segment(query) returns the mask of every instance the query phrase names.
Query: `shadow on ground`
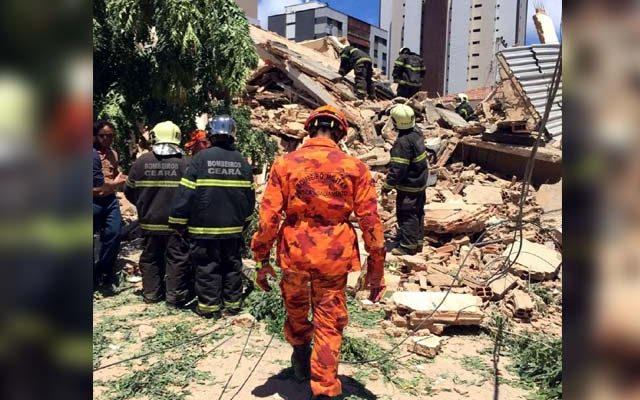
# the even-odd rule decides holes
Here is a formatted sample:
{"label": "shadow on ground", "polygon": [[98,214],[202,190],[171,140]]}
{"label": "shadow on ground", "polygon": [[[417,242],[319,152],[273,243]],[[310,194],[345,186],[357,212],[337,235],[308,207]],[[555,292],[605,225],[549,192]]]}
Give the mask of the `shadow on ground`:
{"label": "shadow on ground", "polygon": [[[286,368],[279,372],[279,373],[268,378],[265,383],[257,387],[252,391],[252,395],[259,398],[266,398],[276,394],[286,400],[309,400],[312,396],[308,380],[307,382],[298,382],[293,376],[293,372],[291,368]],[[350,396],[356,396],[363,399],[370,400],[376,400],[377,396],[368,390],[358,381],[348,376],[340,375],[339,377],[343,386],[343,395],[338,398],[343,399]]]}

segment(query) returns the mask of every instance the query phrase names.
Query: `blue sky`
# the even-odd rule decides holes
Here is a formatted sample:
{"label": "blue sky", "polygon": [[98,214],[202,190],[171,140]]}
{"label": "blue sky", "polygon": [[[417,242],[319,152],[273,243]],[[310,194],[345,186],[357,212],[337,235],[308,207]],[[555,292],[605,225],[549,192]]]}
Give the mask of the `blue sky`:
{"label": "blue sky", "polygon": [[[379,0],[323,0],[331,7],[337,10],[365,21],[374,25],[378,25],[379,21]],[[285,6],[303,3],[303,0],[259,0],[258,9],[258,17],[263,27],[267,27],[267,19],[269,15],[283,13]],[[548,14],[550,15],[556,25],[557,31],[561,37],[560,23],[562,15],[562,0],[544,0],[544,4]],[[533,0],[529,0],[527,24],[526,44],[533,44],[539,42],[531,16],[534,14]]]}

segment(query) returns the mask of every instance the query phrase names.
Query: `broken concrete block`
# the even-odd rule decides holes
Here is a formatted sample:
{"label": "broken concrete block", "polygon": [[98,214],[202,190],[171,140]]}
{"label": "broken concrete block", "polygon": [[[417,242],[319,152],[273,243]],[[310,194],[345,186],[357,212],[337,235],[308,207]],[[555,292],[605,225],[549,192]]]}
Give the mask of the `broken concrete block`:
{"label": "broken concrete block", "polygon": [[398,259],[403,265],[405,265],[410,272],[423,271],[427,271],[427,261],[424,257],[416,255],[405,255],[403,256],[399,256]]}
{"label": "broken concrete block", "polygon": [[256,321],[256,320],[252,315],[248,314],[243,314],[232,317],[232,324],[235,325],[240,326],[244,328],[250,328]]}
{"label": "broken concrete block", "polygon": [[506,302],[507,306],[512,312],[514,317],[527,321],[531,319],[535,305],[534,301],[529,294],[519,289],[515,289],[507,295]]}
{"label": "broken concrete block", "polygon": [[407,319],[396,314],[397,315],[392,316],[392,317],[391,321],[394,326],[398,327],[405,328],[408,326]]}
{"label": "broken concrete block", "polygon": [[439,272],[434,271],[427,274],[427,280],[431,286],[436,287],[442,287],[459,286],[459,281],[455,280],[453,276]]}
{"label": "broken concrete block", "polygon": [[479,325],[482,320],[484,315],[480,308],[482,305],[482,299],[476,296],[465,294],[449,293],[447,296],[446,292],[397,292],[390,298],[397,307],[402,307],[414,312],[413,316],[414,322],[421,318],[428,318],[431,323],[440,323],[452,325]]}
{"label": "broken concrete block", "polygon": [[501,187],[481,185],[470,185],[465,187],[463,191],[464,195],[464,199],[467,204],[474,204],[485,205],[489,204],[496,205],[503,204],[502,193]]}
{"label": "broken concrete block", "polygon": [[510,274],[503,277],[493,281],[489,283],[489,286],[493,292],[493,296],[492,300],[496,301],[502,299],[505,295],[508,292],[516,287],[518,283],[518,279],[514,276]]}
{"label": "broken concrete block", "polygon": [[522,243],[520,254],[518,254],[519,245],[519,241],[514,242],[513,245],[509,245],[503,253],[503,256],[509,256],[509,261],[516,261],[512,266],[513,273],[521,277],[537,281],[554,279],[557,275],[562,260],[561,253],[555,250],[539,244],[528,241],[525,239]]}
{"label": "broken concrete block", "polygon": [[440,337],[434,336],[413,336],[408,339],[407,348],[408,351],[430,358],[434,358],[441,350],[442,343],[444,339]]}

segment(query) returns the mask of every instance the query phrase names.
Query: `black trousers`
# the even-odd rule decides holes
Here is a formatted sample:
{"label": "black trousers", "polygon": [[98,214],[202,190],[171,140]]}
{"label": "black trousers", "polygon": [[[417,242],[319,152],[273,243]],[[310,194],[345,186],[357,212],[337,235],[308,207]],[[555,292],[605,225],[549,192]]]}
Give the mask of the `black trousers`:
{"label": "black trousers", "polygon": [[413,254],[421,251],[424,237],[424,207],[426,200],[426,195],[425,191],[414,193],[398,191],[396,202],[396,213],[399,226],[398,238],[399,244],[406,252]]}
{"label": "black trousers", "polygon": [[360,99],[364,99],[368,95],[371,100],[376,98],[374,85],[372,79],[373,71],[371,62],[361,62],[354,67],[356,96]]}
{"label": "black trousers", "polygon": [[403,97],[408,99],[410,98],[417,93],[420,89],[420,87],[407,85],[399,84],[397,94],[399,97]]}
{"label": "black trousers", "polygon": [[165,287],[167,302],[176,305],[182,305],[191,300],[194,291],[193,286],[193,268],[189,256],[189,242],[185,237],[177,233],[167,235],[149,235],[144,237],[144,249],[139,261],[143,280],[143,296],[150,301],[158,301],[165,298]]}
{"label": "black trousers", "polygon": [[193,240],[191,247],[191,254],[195,268],[195,288],[198,299],[198,309],[204,313],[211,313],[221,311],[223,307],[233,310],[239,310],[241,306],[242,289],[243,283],[241,251],[244,245],[242,238],[233,239]]}

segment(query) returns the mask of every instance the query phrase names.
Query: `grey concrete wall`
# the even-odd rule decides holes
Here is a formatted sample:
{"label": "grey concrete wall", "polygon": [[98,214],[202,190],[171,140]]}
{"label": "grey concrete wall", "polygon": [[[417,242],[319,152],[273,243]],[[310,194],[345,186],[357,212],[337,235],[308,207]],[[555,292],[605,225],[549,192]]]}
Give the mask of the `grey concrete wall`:
{"label": "grey concrete wall", "polygon": [[268,30],[277,33],[282,36],[285,36],[286,30],[286,14],[282,14],[278,15],[268,16]]}
{"label": "grey concrete wall", "polygon": [[449,37],[447,55],[447,72],[445,80],[446,94],[465,91],[467,87],[467,74],[469,66],[469,37],[471,10],[471,0],[451,0],[450,3],[448,33]]}
{"label": "grey concrete wall", "polygon": [[298,41],[311,40],[315,38],[314,33],[315,27],[316,9],[310,9],[308,10],[300,11],[296,13],[295,32],[295,40]]}

